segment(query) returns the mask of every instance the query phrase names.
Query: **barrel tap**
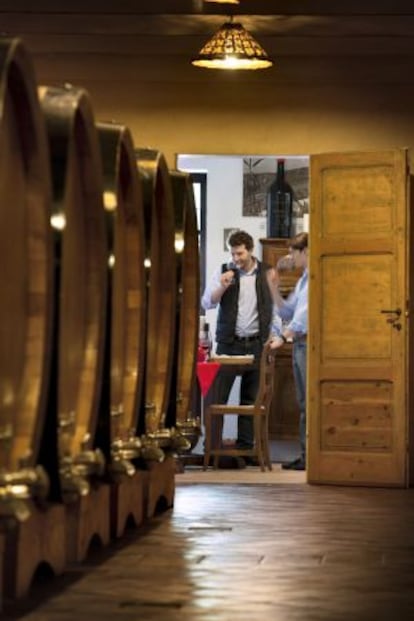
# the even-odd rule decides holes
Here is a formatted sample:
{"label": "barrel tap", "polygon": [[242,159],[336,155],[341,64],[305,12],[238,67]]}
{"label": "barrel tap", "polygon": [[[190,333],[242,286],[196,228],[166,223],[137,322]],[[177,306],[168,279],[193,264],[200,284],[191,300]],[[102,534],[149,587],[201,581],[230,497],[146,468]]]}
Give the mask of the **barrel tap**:
{"label": "barrel tap", "polygon": [[77,473],[73,463],[71,455],[67,455],[62,457],[60,463],[60,475],[63,499],[66,503],[70,503],[78,501],[80,497],[83,497],[88,495],[90,491],[90,485],[88,480],[82,475]]}
{"label": "barrel tap", "polygon": [[[6,522],[23,521],[29,517],[30,513],[30,506],[28,501],[33,500],[45,500],[48,496],[50,484],[47,473],[41,465],[31,466],[33,460],[31,453],[29,453],[18,460],[18,468],[14,471],[10,471],[5,468],[0,469],[0,518],[6,518]],[[6,425],[0,429],[0,449],[4,455],[6,451],[4,447],[10,446],[13,435],[12,425]]]}
{"label": "barrel tap", "polygon": [[176,449],[178,453],[189,452],[195,447],[201,434],[201,422],[200,417],[193,417],[190,411],[185,421],[176,421],[176,428],[177,436],[186,440],[186,444],[182,443],[177,446]]}
{"label": "barrel tap", "polygon": [[165,457],[165,453],[159,445],[158,440],[152,437],[153,434],[147,434],[142,436],[142,442],[141,457],[148,461],[155,461],[160,463],[164,461]]}
{"label": "barrel tap", "polygon": [[[165,428],[166,417],[165,413],[162,413],[160,421],[160,429],[149,435],[159,442],[159,445],[165,450],[175,452],[182,452],[190,450],[190,443],[184,435],[179,427]],[[179,397],[177,401],[179,402]]]}
{"label": "barrel tap", "polygon": [[85,477],[100,477],[104,475],[106,462],[103,452],[99,448],[93,449],[89,448],[91,443],[91,438],[90,433],[86,433],[81,443],[81,452],[76,455],[73,460],[75,471],[79,474]]}
{"label": "barrel tap", "polygon": [[[147,460],[161,462],[166,458],[163,449],[170,445],[170,430],[166,429],[157,429],[158,423],[158,418],[157,409],[155,403],[147,402],[145,405],[145,417],[146,429],[151,430],[142,436],[142,444],[141,457]],[[161,417],[161,426],[164,419],[165,421],[165,413]]]}
{"label": "barrel tap", "polygon": [[76,502],[81,497],[87,496],[90,491],[90,485],[85,475],[75,464],[70,452],[70,438],[74,435],[76,418],[74,410],[70,412],[63,414],[59,417],[59,442],[60,464],[60,469],[59,467],[63,498],[66,503]]}
{"label": "barrel tap", "polygon": [[0,517],[14,518],[18,521],[24,521],[30,516],[30,504],[26,501],[37,500],[41,501],[46,499],[49,492],[49,478],[46,472],[42,466],[38,465],[34,467],[23,467],[19,470],[12,472],[0,471]]}
{"label": "barrel tap", "polygon": [[[120,433],[113,441],[111,445],[111,462],[109,469],[114,479],[122,478],[126,475],[131,477],[135,474],[136,470],[131,460],[138,458],[140,456],[142,446],[140,438],[136,436],[134,429],[129,429],[126,434],[126,437],[122,437]],[[110,413],[112,417],[118,417],[124,412],[120,407]]]}

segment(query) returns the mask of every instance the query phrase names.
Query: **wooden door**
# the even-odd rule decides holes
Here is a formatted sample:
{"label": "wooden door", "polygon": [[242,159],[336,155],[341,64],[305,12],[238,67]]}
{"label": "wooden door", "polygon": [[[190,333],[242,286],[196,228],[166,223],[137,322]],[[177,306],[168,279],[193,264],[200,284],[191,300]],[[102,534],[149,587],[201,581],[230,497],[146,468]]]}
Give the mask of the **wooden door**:
{"label": "wooden door", "polygon": [[408,278],[409,221],[408,213],[407,154],[403,149],[378,152],[362,153],[323,154],[311,157],[310,275],[308,365],[308,482],[365,485],[408,486],[408,397],[408,317],[409,313]]}

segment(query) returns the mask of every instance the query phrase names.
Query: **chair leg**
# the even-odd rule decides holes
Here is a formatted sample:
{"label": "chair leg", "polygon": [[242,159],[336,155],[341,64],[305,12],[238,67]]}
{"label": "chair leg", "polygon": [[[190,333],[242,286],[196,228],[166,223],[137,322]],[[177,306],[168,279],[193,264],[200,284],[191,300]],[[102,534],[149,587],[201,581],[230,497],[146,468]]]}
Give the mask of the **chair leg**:
{"label": "chair leg", "polygon": [[270,471],[273,469],[270,454],[269,447],[268,424],[268,420],[267,416],[262,418],[262,437],[263,449],[265,457],[265,462],[268,469]]}
{"label": "chair leg", "polygon": [[205,413],[204,422],[205,437],[204,442],[204,451],[203,470],[207,470],[210,461],[211,445],[211,415],[208,411]]}
{"label": "chair leg", "polygon": [[[214,415],[212,424],[213,428],[212,434],[214,437],[214,443],[213,448],[217,449],[221,448],[222,443],[222,439],[223,423],[224,415]],[[213,464],[214,469],[217,469],[219,465],[219,455],[215,454]]]}
{"label": "chair leg", "polygon": [[261,470],[261,471],[265,471],[264,463],[264,459],[262,447],[261,420],[261,416],[255,415],[254,418],[254,433],[255,451]]}

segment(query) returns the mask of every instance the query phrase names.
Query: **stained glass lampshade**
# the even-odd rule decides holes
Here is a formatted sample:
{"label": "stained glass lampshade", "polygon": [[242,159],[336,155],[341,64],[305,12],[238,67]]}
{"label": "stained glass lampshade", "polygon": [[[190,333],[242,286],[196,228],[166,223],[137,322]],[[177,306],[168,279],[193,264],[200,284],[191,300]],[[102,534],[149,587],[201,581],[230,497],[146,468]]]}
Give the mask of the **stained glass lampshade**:
{"label": "stained glass lampshade", "polygon": [[273,61],[270,59],[265,51],[255,39],[244,28],[241,23],[237,23],[230,21],[223,24],[210,40],[206,43],[200,51],[197,57],[192,60],[192,64],[199,67],[218,69],[240,69],[251,70],[268,68],[273,65]]}

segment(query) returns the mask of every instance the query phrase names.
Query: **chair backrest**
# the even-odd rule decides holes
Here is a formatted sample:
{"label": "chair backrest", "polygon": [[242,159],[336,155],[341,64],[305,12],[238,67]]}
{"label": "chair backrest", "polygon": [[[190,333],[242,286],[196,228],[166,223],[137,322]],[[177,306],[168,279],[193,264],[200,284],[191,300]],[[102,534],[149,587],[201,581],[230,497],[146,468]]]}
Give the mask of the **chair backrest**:
{"label": "chair backrest", "polygon": [[272,400],[274,379],[274,362],[276,354],[276,350],[271,349],[268,344],[264,346],[261,356],[260,363],[260,378],[259,387],[255,403],[255,408],[268,411]]}

